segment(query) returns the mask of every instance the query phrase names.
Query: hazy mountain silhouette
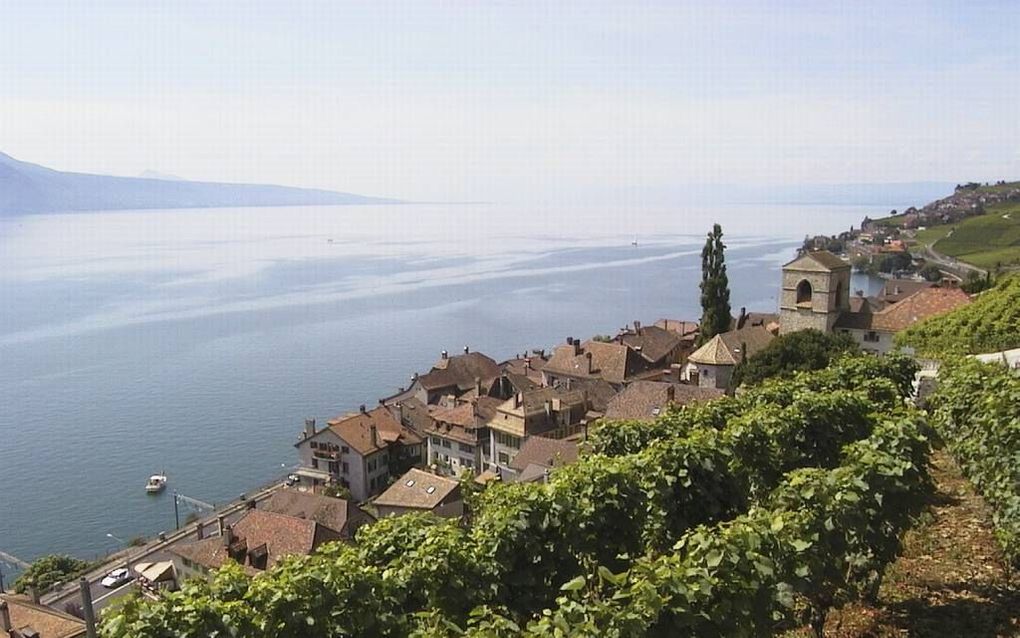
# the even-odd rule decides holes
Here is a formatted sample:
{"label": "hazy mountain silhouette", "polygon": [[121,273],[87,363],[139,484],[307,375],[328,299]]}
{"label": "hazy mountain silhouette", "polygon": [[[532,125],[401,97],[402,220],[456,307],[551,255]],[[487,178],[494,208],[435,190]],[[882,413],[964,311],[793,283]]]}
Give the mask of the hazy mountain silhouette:
{"label": "hazy mountain silhouette", "polygon": [[135,177],[119,177],[59,171],[17,160],[0,151],[0,215],[99,210],[171,208],[240,207],[302,205],[340,205],[400,203],[396,200],[340,192],[270,185],[203,182]]}

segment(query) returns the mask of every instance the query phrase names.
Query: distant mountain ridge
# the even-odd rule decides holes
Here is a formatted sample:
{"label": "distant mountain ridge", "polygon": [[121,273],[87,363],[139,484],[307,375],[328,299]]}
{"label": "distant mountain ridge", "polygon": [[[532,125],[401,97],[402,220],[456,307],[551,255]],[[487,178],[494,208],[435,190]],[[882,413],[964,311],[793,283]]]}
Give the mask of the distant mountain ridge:
{"label": "distant mountain ridge", "polygon": [[292,205],[342,205],[402,203],[398,200],[324,190],[298,188],[274,185],[223,183],[160,179],[145,177],[119,177],[60,171],[17,160],[0,151],[0,216],[57,212],[140,209],[283,206]]}

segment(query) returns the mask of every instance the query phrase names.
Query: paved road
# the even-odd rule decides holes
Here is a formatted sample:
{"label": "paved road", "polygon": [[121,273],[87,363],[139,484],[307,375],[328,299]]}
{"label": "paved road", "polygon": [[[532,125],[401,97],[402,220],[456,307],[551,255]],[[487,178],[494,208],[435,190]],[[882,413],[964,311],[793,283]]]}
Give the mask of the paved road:
{"label": "paved road", "polygon": [[975,272],[984,277],[987,273],[985,270],[942,254],[937,251],[930,245],[925,245],[923,256],[926,260],[934,263],[944,269],[955,274],[965,280],[971,272]]}
{"label": "paved road", "polygon": [[[217,516],[225,516],[225,522],[233,524],[246,512],[246,501],[235,501],[216,512],[184,527],[177,531],[166,536],[166,540],[156,539],[139,548],[125,550],[116,554],[108,561],[85,575],[89,583],[94,607],[98,612],[124,595],[138,588],[134,581],[113,590],[102,587],[101,581],[110,571],[122,567],[130,568],[140,562],[157,562],[171,559],[170,547],[180,544],[186,544],[197,540],[197,528],[200,522],[207,537],[218,534]],[[81,603],[78,582],[75,581],[45,595],[42,599],[43,603],[64,612],[70,607],[80,607]],[[258,504],[266,500],[282,487],[282,483],[277,483],[254,494],[251,498]]]}

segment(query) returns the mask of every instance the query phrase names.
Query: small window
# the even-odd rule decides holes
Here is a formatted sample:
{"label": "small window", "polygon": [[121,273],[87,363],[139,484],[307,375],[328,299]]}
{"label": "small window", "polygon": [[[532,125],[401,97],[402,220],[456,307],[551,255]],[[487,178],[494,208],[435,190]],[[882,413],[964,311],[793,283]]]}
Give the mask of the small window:
{"label": "small window", "polygon": [[807,305],[811,304],[812,298],[812,288],[810,283],[805,279],[798,284],[796,290],[796,302],[799,306],[803,304]]}
{"label": "small window", "polygon": [[429,486],[426,490],[427,493],[429,494],[433,494],[436,490],[435,486]]}
{"label": "small window", "polygon": [[413,487],[415,483],[416,482],[412,479],[410,479],[406,481],[405,485],[408,487]]}

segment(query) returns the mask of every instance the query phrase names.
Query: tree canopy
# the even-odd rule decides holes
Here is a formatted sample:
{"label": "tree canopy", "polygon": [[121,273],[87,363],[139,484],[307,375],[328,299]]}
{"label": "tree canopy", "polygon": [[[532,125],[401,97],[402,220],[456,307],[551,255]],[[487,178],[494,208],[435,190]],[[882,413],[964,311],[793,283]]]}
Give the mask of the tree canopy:
{"label": "tree canopy", "polygon": [[732,319],[729,299],[730,295],[724,255],[725,245],[722,241],[723,232],[720,224],[715,224],[712,232],[708,234],[702,253],[701,303],[703,311],[700,324],[699,343],[707,342],[715,335],[729,330]]}
{"label": "tree canopy", "polygon": [[16,593],[24,593],[30,586],[34,586],[40,593],[47,590],[57,583],[65,582],[78,576],[89,568],[90,563],[70,556],[53,554],[38,558],[13,584],[13,588]]}
{"label": "tree canopy", "polygon": [[858,353],[858,347],[850,336],[843,334],[830,334],[810,329],[793,332],[779,336],[758,352],[739,364],[734,372],[733,382],[738,385],[742,383],[754,386],[771,377],[791,377],[795,372],[817,370],[825,368],[836,358],[847,353]]}

